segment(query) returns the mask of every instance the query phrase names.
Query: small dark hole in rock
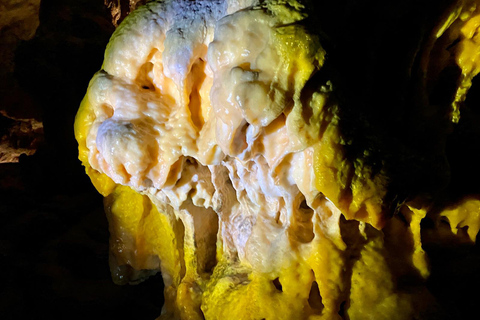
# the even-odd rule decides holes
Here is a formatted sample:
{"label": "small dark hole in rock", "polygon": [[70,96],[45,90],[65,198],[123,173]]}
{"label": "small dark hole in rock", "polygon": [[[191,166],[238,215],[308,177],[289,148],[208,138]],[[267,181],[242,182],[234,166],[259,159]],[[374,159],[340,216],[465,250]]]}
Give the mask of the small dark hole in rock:
{"label": "small dark hole in rock", "polygon": [[433,229],[435,227],[435,223],[434,222],[431,218],[427,217],[426,217],[422,219],[420,224],[421,228],[421,230],[428,229]]}
{"label": "small dark hole in rock", "polygon": [[455,46],[461,41],[460,38],[458,38],[454,40],[451,44],[446,47],[446,50],[448,50],[454,47]]}
{"label": "small dark hole in rock", "polygon": [[311,287],[309,295],[308,302],[311,308],[317,311],[319,311],[323,310],[324,306],[322,302],[322,298],[319,289],[317,281],[313,281]]}
{"label": "small dark hole in rock", "polygon": [[307,203],[306,200],[303,200],[300,205],[300,209],[309,210],[310,208]]}
{"label": "small dark hole in rock", "polygon": [[409,226],[409,223],[404,215],[400,212],[397,215],[397,216],[400,220],[401,221],[407,226]]}
{"label": "small dark hole in rock", "polygon": [[282,292],[283,292],[283,288],[278,277],[276,278],[272,281],[276,289]]}
{"label": "small dark hole in rock", "polygon": [[450,223],[447,217],[441,217],[440,222],[440,224],[449,228],[450,228]]}
{"label": "small dark hole in rock", "polygon": [[346,303],[346,301],[343,301],[340,305],[339,311],[338,313],[342,319],[345,319]]}

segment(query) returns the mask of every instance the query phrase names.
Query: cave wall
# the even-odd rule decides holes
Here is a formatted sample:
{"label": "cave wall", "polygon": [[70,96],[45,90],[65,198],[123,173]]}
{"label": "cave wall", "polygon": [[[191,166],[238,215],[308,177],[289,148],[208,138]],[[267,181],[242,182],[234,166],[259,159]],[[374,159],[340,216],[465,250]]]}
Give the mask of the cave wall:
{"label": "cave wall", "polygon": [[139,1],[119,1],[87,0],[0,0],[0,270],[4,279],[0,288],[0,319],[153,319],[160,314],[163,296],[161,275],[137,286],[116,286],[111,279],[108,262],[108,226],[103,208],[102,197],[95,191],[78,159],[77,144],[74,137],[73,126],[75,115],[92,76],[101,66],[105,47],[115,27]]}

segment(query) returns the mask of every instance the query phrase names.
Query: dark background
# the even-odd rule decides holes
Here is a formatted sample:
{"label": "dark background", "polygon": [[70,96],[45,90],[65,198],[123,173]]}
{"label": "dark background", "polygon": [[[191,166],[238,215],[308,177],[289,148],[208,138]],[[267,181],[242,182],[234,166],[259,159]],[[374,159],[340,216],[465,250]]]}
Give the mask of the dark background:
{"label": "dark background", "polygon": [[[77,147],[73,132],[74,117],[91,77],[101,66],[104,49],[115,26],[131,9],[129,1],[120,1],[116,18],[112,18],[112,5],[108,6],[101,0],[42,0],[39,13],[40,24],[32,38],[8,42],[9,47],[0,47],[13,53],[10,67],[0,80],[0,109],[16,115],[8,118],[0,114],[0,135],[14,125],[15,118],[36,119],[44,124],[43,132],[28,133],[17,144],[26,144],[38,150],[34,155],[21,157],[18,163],[0,163],[0,270],[3,278],[0,287],[0,319],[42,319],[53,318],[86,319],[154,319],[160,314],[163,303],[163,286],[160,274],[136,286],[116,286],[111,280],[108,263],[108,225],[103,211],[102,198],[94,189],[77,158]],[[480,283],[480,257],[478,245],[443,245],[426,248],[432,262],[432,274],[426,285],[444,307],[446,319],[464,319],[474,315],[480,297],[478,287]],[[383,14],[383,20],[372,19],[359,29],[355,23],[350,23],[347,38],[339,28],[353,16],[360,25],[368,19],[362,19],[362,14],[376,16],[368,6],[381,1],[351,1],[349,8],[338,4],[321,17],[331,25],[330,39],[349,39],[347,52],[353,57],[345,68],[345,74],[351,74],[355,86],[365,70],[352,73],[351,69],[360,51],[378,66],[376,53],[381,53],[384,35],[389,35],[388,30],[376,28],[386,23],[395,26],[396,22],[384,14],[389,6],[385,1],[377,14]],[[0,29],[0,45],[12,29]],[[360,44],[371,41],[370,51]],[[393,18],[406,20],[390,11]],[[341,51],[334,43],[330,49]],[[390,37],[390,47],[397,46]],[[377,73],[383,72],[383,67],[378,67]],[[389,93],[385,82],[385,96]],[[389,83],[394,86],[400,83]]]}
{"label": "dark background", "polygon": [[[106,44],[114,28],[110,11],[101,0],[42,0],[40,8],[40,24],[33,39],[9,42],[14,47],[14,68],[5,76],[7,81],[1,84],[1,107],[21,118],[35,118],[44,123],[43,135],[37,132],[36,137],[26,136],[21,144],[36,139],[33,147],[39,148],[33,156],[21,156],[19,163],[0,163],[0,269],[2,277],[0,288],[0,319],[154,319],[160,315],[163,302],[163,285],[160,274],[136,286],[118,286],[111,281],[108,260],[108,225],[103,209],[102,196],[95,191],[77,158],[77,147],[73,131],[74,118],[91,76],[100,69]],[[0,127],[4,131],[13,125],[14,120],[0,116]],[[0,40],[4,39],[9,31],[8,27],[0,31]]]}

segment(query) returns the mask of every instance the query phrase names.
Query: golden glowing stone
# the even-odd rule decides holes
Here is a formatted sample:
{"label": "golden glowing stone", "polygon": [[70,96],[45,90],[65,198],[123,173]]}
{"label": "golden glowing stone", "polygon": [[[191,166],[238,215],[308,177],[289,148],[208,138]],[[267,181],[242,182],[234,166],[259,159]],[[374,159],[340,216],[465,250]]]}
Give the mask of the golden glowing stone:
{"label": "golden glowing stone", "polygon": [[[429,196],[417,195],[398,200],[393,208],[389,187],[392,182],[387,169],[371,166],[368,149],[359,157],[350,157],[349,148],[354,142],[345,140],[342,124],[342,104],[335,90],[335,82],[323,68],[329,60],[319,34],[306,22],[311,12],[302,1],[215,0],[211,1],[153,1],[131,13],[114,33],[107,47],[102,68],[92,79],[75,121],[75,132],[79,147],[79,157],[94,185],[103,196],[110,229],[111,271],[117,283],[137,282],[160,270],[165,283],[165,303],[160,319],[274,319],[409,319],[432,312],[435,302],[423,284],[429,275],[428,257],[422,246],[422,219],[449,219],[453,233],[468,226],[468,238],[474,241],[480,227],[480,201],[469,198],[457,205],[440,205]],[[472,1],[450,8],[432,36],[431,45],[445,32],[462,40],[450,59],[461,67],[463,76],[451,112],[454,122],[459,116],[459,107],[479,68],[477,29],[480,24],[480,12]],[[425,74],[447,61],[436,58],[434,50],[424,55],[437,64],[423,63]]]}

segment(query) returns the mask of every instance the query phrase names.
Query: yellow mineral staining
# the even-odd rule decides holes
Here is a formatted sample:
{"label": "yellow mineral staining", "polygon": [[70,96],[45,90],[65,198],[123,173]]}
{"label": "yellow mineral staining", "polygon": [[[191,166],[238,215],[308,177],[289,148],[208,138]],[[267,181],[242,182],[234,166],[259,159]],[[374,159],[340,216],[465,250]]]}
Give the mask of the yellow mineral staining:
{"label": "yellow mineral staining", "polygon": [[346,156],[344,146],[338,124],[339,120],[333,108],[328,115],[320,122],[325,128],[319,143],[315,145],[314,168],[316,179],[316,187],[341,210],[348,219],[355,219],[369,223],[376,227],[381,228],[384,222],[383,199],[386,192],[386,185],[385,178],[380,174],[372,175],[370,168],[363,163],[362,159],[358,159],[352,163]]}
{"label": "yellow mineral staining", "polygon": [[472,85],[472,80],[480,71],[480,36],[479,32],[480,24],[480,8],[477,8],[475,4],[471,4],[465,8],[459,19],[458,26],[453,26],[459,28],[460,28],[458,39],[457,49],[455,51],[455,60],[458,66],[461,68],[462,74],[459,86],[456,93],[455,100],[453,103],[453,121],[458,123],[460,115],[460,106],[463,101],[464,103],[468,91]]}
{"label": "yellow mineral staining", "polygon": [[439,216],[446,218],[450,225],[452,233],[457,234],[462,230],[466,231],[470,240],[474,243],[478,233],[480,229],[480,200],[470,197],[466,197],[457,204],[453,206],[445,208],[444,210],[440,212]]}
{"label": "yellow mineral staining", "polygon": [[88,95],[85,96],[77,113],[75,120],[75,137],[79,146],[79,159],[85,167],[86,172],[95,187],[100,194],[105,197],[111,193],[115,187],[113,180],[106,175],[91,168],[88,161],[88,155],[89,151],[86,145],[86,141],[89,129],[95,119],[95,115],[89,102]]}
{"label": "yellow mineral staining", "polygon": [[[361,251],[359,260],[354,263],[351,281],[351,302],[348,313],[351,319],[406,319],[413,318],[413,311],[409,296],[400,294],[396,292],[394,282],[391,275],[385,258],[383,243],[381,235],[373,235],[373,239],[369,239],[369,235],[365,234],[367,243]],[[391,310],[397,310],[393,314]]]}
{"label": "yellow mineral staining", "polygon": [[412,262],[413,266],[417,269],[419,273],[423,278],[427,278],[429,274],[429,268],[427,259],[426,254],[422,247],[421,232],[421,226],[420,228],[421,220],[427,215],[427,210],[423,208],[418,209],[408,205],[402,208],[405,217],[407,221],[410,225],[413,243]]}
{"label": "yellow mineral staining", "polygon": [[461,108],[467,96],[468,91],[472,85],[472,80],[480,71],[480,36],[478,32],[480,25],[480,7],[477,1],[473,0],[463,0],[454,2],[447,17],[438,27],[434,40],[441,39],[439,42],[442,46],[446,44],[446,48],[441,47],[441,51],[434,52],[437,56],[432,58],[431,69],[432,73],[437,73],[453,63],[457,65],[461,71],[461,75],[457,85],[450,116],[453,123],[458,123],[461,116]]}
{"label": "yellow mineral staining", "polygon": [[[75,133],[79,146],[79,157],[94,185],[105,198],[105,209],[109,220],[112,274],[118,282],[139,281],[147,275],[161,270],[165,285],[165,305],[160,319],[278,320],[301,319],[411,319],[426,309],[430,296],[425,289],[414,289],[400,279],[413,279],[418,287],[429,275],[428,259],[422,245],[421,223],[435,207],[420,200],[403,203],[394,214],[388,214],[385,202],[388,186],[385,172],[376,172],[367,164],[368,153],[357,159],[347,158],[347,145],[340,128],[340,107],[331,81],[313,85],[308,82],[324,66],[326,55],[317,36],[299,23],[308,16],[300,1],[272,1],[260,4],[253,1],[155,1],[128,16],[113,36],[106,52],[102,70],[92,81],[76,117]],[[460,30],[463,37],[455,56],[469,82],[478,72],[478,36],[476,32],[480,22],[473,9]],[[455,207],[447,208],[436,215],[447,218],[454,233],[465,230],[473,241],[480,228],[480,201],[469,197]],[[110,134],[105,123],[121,123],[122,136]],[[448,25],[466,16],[461,9]],[[132,172],[132,164],[141,168]]]}

